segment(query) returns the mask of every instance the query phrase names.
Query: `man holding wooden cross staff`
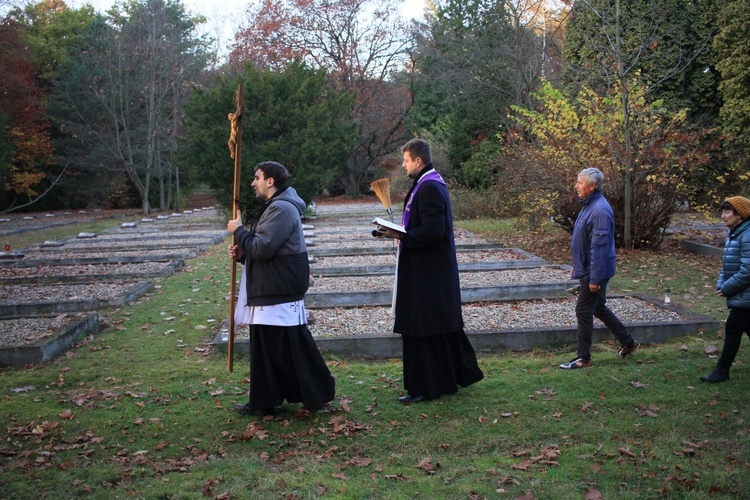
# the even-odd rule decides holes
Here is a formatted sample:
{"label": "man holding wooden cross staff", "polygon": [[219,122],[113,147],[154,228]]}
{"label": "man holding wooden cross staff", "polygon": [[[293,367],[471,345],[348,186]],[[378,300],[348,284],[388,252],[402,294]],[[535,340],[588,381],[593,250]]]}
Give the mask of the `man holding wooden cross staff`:
{"label": "man holding wooden cross staff", "polygon": [[286,401],[290,403],[302,402],[308,411],[318,410],[334,398],[335,382],[307,326],[307,315],[304,305],[304,295],[309,286],[309,265],[301,218],[306,206],[294,188],[287,186],[289,174],[286,168],[277,162],[267,161],[256,165],[252,185],[258,198],[264,203],[248,228],[243,227],[240,210],[236,211],[236,218],[229,221],[227,227],[237,243],[229,246],[229,257],[245,264],[234,319],[236,324],[250,324],[250,394],[248,403],[235,405],[240,413],[255,415],[274,415],[276,407]]}
{"label": "man holding wooden cross staff", "polygon": [[[291,403],[302,402],[307,410],[318,410],[334,398],[335,383],[307,327],[307,315],[304,305],[304,296],[309,286],[309,265],[301,219],[306,205],[293,188],[287,186],[289,173],[283,165],[270,161],[256,165],[252,185],[258,198],[264,202],[248,230],[243,225],[239,208],[243,109],[243,87],[240,83],[236,96],[237,110],[227,116],[231,124],[228,144],[230,155],[234,160],[233,214],[237,217],[229,221],[227,227],[233,238],[228,255],[232,259],[228,347],[228,370],[233,372],[233,348],[236,324],[250,324],[250,402],[235,405],[239,413],[256,415],[274,415],[275,408],[286,400]],[[238,298],[236,292],[236,262],[245,263]]]}

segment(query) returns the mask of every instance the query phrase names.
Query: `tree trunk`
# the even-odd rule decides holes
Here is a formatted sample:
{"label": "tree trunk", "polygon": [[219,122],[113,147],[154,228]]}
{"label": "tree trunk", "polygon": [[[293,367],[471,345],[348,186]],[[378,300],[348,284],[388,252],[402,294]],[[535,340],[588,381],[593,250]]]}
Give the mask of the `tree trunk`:
{"label": "tree trunk", "polygon": [[180,186],[180,181],[179,166],[175,166],[175,178],[176,200],[176,209],[179,213],[181,210]]}
{"label": "tree trunk", "polygon": [[615,40],[616,46],[618,78],[620,83],[621,101],[623,116],[623,130],[625,146],[623,188],[623,247],[632,249],[632,159],[633,155],[632,148],[632,133],[630,119],[629,92],[623,50],[621,0],[617,0],[615,15]]}

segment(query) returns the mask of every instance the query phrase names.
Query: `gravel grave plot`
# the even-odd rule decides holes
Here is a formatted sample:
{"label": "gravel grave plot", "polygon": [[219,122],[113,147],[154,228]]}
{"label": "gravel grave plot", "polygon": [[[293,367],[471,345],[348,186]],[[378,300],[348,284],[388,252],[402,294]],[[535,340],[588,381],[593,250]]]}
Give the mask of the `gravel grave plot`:
{"label": "gravel grave plot", "polygon": [[88,276],[121,274],[138,275],[155,274],[163,272],[172,262],[164,262],[153,261],[141,263],[87,264],[83,265],[48,266],[25,267],[21,268],[9,267],[0,267],[0,280],[11,280],[16,279],[66,277],[83,275]]}
{"label": "gravel grave plot", "polygon": [[7,304],[48,303],[71,302],[89,300],[98,300],[107,301],[117,299],[133,289],[136,283],[117,281],[116,282],[100,283],[66,284],[26,285],[0,284],[0,302]]}
{"label": "gravel grave plot", "polygon": [[95,211],[57,213],[9,214],[1,216],[2,222],[0,222],[0,235],[19,233],[81,222],[111,219],[113,224],[117,224],[119,220],[135,216],[137,212],[131,209],[119,210]]}
{"label": "gravel grave plot", "polygon": [[53,317],[25,318],[0,320],[0,348],[19,347],[33,345],[43,341],[55,338],[70,329],[74,323],[81,321],[86,315],[86,313],[78,314],[63,314]]}
{"label": "gravel grave plot", "polygon": [[[315,234],[311,239],[316,243],[308,250],[313,252],[317,248],[376,247],[389,246],[393,246],[393,240],[389,240],[380,238],[373,237],[371,233],[372,227],[363,228],[360,226],[358,230],[349,232],[326,232],[325,229],[313,229]],[[458,229],[454,231],[454,238],[456,245],[487,244],[487,240],[475,236],[471,233],[466,231]]]}
{"label": "gravel grave plot", "polygon": [[[575,309],[575,297],[570,299],[525,301],[481,304],[465,304],[462,308],[466,331],[475,331],[498,330],[502,331],[557,327],[572,327],[576,326]],[[352,308],[317,309],[308,311],[314,322],[309,327],[313,336],[322,337],[350,336],[357,337],[391,334],[394,320],[390,307],[362,307]],[[675,322],[686,319],[676,312],[660,308],[646,301],[633,297],[613,297],[608,299],[607,303],[611,310],[626,324]],[[241,331],[246,336],[248,331],[243,328],[238,331],[238,339]],[[595,326],[602,326],[599,321],[595,319]]]}
{"label": "gravel grave plot", "polygon": [[24,252],[24,256],[18,261],[31,260],[33,261],[42,260],[46,262],[53,262],[56,260],[61,260],[87,258],[110,258],[114,259],[119,258],[149,257],[156,258],[173,258],[177,254],[184,254],[183,257],[187,257],[188,252],[195,251],[191,248],[170,248],[168,249],[140,250],[136,249],[110,252],[102,251],[80,252],[72,252],[63,250],[58,252]]}
{"label": "gravel grave plot", "polygon": [[[473,272],[459,272],[461,287],[485,287],[512,284],[534,284],[566,282],[570,281],[570,271],[559,268],[530,268],[532,269]],[[392,290],[394,281],[394,275],[374,276],[312,277],[309,292],[347,292],[385,290]]]}
{"label": "gravel grave plot", "polygon": [[[349,217],[353,214],[375,214],[381,217],[388,216],[381,202],[363,202],[361,203],[327,204],[316,204],[315,215],[328,217],[337,216],[345,216]],[[395,206],[393,211],[397,210]]]}
{"label": "gravel grave plot", "polygon": [[[311,273],[314,274],[315,269],[326,268],[353,267],[372,266],[395,265],[396,261],[395,253],[377,254],[345,256],[315,256],[316,261],[311,264]],[[457,259],[458,263],[492,262],[507,261],[529,260],[529,256],[521,254],[510,249],[503,249],[501,250],[461,252],[457,252]]]}
{"label": "gravel grave plot", "polygon": [[61,247],[44,247],[40,250],[45,253],[56,253],[61,249],[69,251],[77,251],[91,249],[101,250],[104,247],[110,246],[120,249],[127,249],[131,247],[137,249],[147,245],[151,247],[159,246],[164,247],[191,247],[214,244],[214,238],[197,239],[193,237],[179,238],[164,237],[160,238],[152,238],[145,241],[140,241],[136,239],[124,239],[113,242],[100,241],[97,237],[90,240],[74,240],[66,243]]}
{"label": "gravel grave plot", "polygon": [[[161,230],[145,232],[128,232],[126,231],[114,233],[106,233],[98,234],[95,238],[87,239],[86,241],[96,242],[97,241],[105,241],[105,242],[134,240],[143,241],[149,241],[163,239],[213,239],[220,237],[229,236],[226,230],[222,231],[216,230],[177,230],[176,228],[173,230]],[[68,241],[71,242],[81,242],[83,238],[75,238]]]}

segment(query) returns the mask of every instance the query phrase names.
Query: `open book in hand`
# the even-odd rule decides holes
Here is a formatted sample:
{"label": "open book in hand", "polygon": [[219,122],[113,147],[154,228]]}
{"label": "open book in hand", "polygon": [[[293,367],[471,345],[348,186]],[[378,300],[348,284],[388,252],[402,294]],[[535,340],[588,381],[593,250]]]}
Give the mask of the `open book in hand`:
{"label": "open book in hand", "polygon": [[406,232],[403,226],[389,221],[378,217],[377,217],[371,222],[379,227],[377,228],[380,229],[380,227],[389,228],[398,232],[402,233],[406,233]]}

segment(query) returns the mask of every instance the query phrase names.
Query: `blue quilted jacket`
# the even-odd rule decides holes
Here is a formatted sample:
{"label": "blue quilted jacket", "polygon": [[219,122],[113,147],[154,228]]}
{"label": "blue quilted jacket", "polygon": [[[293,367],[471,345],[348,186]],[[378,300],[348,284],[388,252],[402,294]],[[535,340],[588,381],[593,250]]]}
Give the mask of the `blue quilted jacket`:
{"label": "blue quilted jacket", "polygon": [[572,278],[599,284],[615,275],[616,267],[614,214],[609,204],[600,191],[596,191],[580,202],[583,206],[576,220],[571,240],[572,262],[573,271]]}
{"label": "blue quilted jacket", "polygon": [[733,230],[729,231],[725,244],[722,261],[722,266],[717,283],[717,287],[726,298],[728,308],[750,308],[750,220],[743,222]]}

